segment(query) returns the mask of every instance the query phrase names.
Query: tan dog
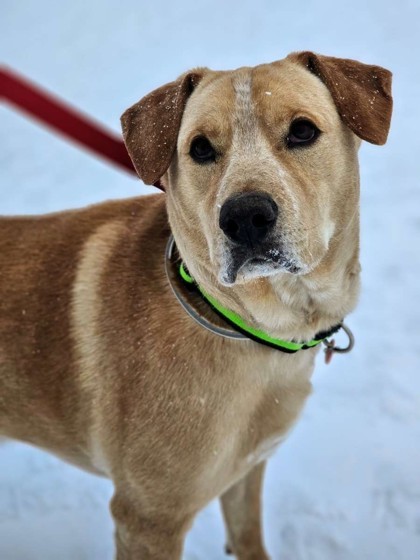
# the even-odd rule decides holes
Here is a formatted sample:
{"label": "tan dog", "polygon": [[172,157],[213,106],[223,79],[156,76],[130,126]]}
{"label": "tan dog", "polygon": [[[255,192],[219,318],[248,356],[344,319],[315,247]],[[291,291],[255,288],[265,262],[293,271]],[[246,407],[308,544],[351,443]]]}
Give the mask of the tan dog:
{"label": "tan dog", "polygon": [[[310,379],[318,347],[289,354],[251,340],[232,340],[207,331],[191,319],[174,298],[164,267],[165,248],[171,229],[181,256],[198,285],[224,307],[240,315],[247,324],[283,341],[308,341],[339,323],[356,304],[359,283],[358,238],[359,187],[357,153],[361,138],[380,145],[386,141],[391,113],[390,73],[380,67],[301,52],[271,64],[222,73],[200,68],[151,93],[122,116],[125,141],[139,174],[146,184],[161,180],[168,194],[115,202],[37,218],[5,218],[0,221],[0,432],[49,450],[84,469],[111,477],[116,489],[110,506],[116,523],[117,560],[177,559],[181,556],[184,537],[196,513],[215,497],[220,495],[232,552],[241,560],[267,559],[260,532],[260,490],[265,460],[293,426],[311,389]],[[198,295],[185,290],[174,267],[170,278],[187,302],[213,325],[226,325]]]}

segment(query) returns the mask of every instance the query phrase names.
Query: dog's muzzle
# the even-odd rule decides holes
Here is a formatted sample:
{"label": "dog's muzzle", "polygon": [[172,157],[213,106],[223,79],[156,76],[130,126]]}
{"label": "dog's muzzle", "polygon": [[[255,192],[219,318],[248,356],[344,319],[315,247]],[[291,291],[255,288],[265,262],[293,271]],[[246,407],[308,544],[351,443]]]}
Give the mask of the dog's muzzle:
{"label": "dog's muzzle", "polygon": [[234,195],[225,201],[221,208],[219,216],[219,225],[224,234],[223,255],[220,278],[223,283],[230,285],[235,283],[239,270],[246,276],[265,276],[270,275],[282,268],[289,271],[292,264],[284,249],[283,244],[276,225],[278,225],[279,208],[271,196],[263,192],[248,192]]}

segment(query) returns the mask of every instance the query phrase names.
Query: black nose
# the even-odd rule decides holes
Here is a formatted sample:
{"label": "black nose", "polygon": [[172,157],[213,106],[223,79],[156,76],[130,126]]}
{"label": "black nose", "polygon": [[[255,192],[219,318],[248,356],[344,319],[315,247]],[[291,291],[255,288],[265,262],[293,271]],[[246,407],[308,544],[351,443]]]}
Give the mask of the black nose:
{"label": "black nose", "polygon": [[266,237],[275,224],[278,216],[278,206],[270,196],[264,193],[242,193],[244,194],[235,195],[228,199],[223,205],[220,212],[219,225],[225,234],[231,241],[244,246],[253,247],[261,243]]}

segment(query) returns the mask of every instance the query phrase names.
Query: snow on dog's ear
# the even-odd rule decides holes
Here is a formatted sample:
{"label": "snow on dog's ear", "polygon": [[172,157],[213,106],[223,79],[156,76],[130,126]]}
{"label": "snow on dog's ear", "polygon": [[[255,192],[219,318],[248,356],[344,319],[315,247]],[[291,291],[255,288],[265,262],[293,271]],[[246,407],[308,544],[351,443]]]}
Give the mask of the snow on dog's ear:
{"label": "snow on dog's ear", "polygon": [[346,125],[360,138],[374,144],[382,145],[386,142],[389,130],[392,111],[392,102],[391,87],[392,73],[381,67],[364,64],[354,60],[323,56],[306,51],[293,53],[286,58],[290,60],[301,64],[307,67],[309,71],[318,76],[329,89],[339,114]]}
{"label": "snow on dog's ear", "polygon": [[161,178],[168,169],[176,148],[177,139],[183,113],[187,100],[204,74],[200,69],[183,75],[177,80],[167,84],[153,91],[124,112],[121,118],[124,142],[139,177],[147,184],[154,184]]}

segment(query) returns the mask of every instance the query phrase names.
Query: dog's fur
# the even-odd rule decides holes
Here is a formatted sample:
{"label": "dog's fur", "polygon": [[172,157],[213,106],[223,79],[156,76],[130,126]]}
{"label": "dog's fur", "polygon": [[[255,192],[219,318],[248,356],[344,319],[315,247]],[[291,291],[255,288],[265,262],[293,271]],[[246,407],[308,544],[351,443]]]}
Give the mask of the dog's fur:
{"label": "dog's fur", "polygon": [[[87,470],[111,477],[116,489],[110,506],[116,523],[117,560],[176,559],[181,555],[184,536],[196,513],[212,499],[220,495],[231,549],[240,560],[267,559],[260,532],[260,489],[265,459],[290,430],[311,390],[310,379],[317,349],[305,350],[291,356],[250,341],[227,340],[206,331],[189,318],[172,295],[164,270],[165,245],[172,229],[180,254],[197,282],[226,307],[240,314],[248,323],[282,339],[307,340],[338,323],[356,304],[359,281],[358,212],[359,190],[357,152],[361,138],[380,145],[386,141],[391,113],[390,73],[382,68],[306,52],[294,54],[280,62],[223,73],[199,68],[152,93],[122,115],[126,145],[141,178],[149,184],[161,179],[167,194],[101,204],[90,208],[34,218],[3,218],[0,222],[0,433],[42,447]],[[232,195],[251,191],[269,193],[280,209],[273,239],[296,266],[294,273],[286,270],[279,259],[257,264],[241,259],[218,225],[221,205]],[[290,123],[296,116],[310,119],[323,132],[313,145],[292,150],[285,145]],[[214,163],[200,166],[189,157],[191,140],[199,134],[208,137],[219,155]],[[210,321],[218,321],[202,301],[186,295]]]}

